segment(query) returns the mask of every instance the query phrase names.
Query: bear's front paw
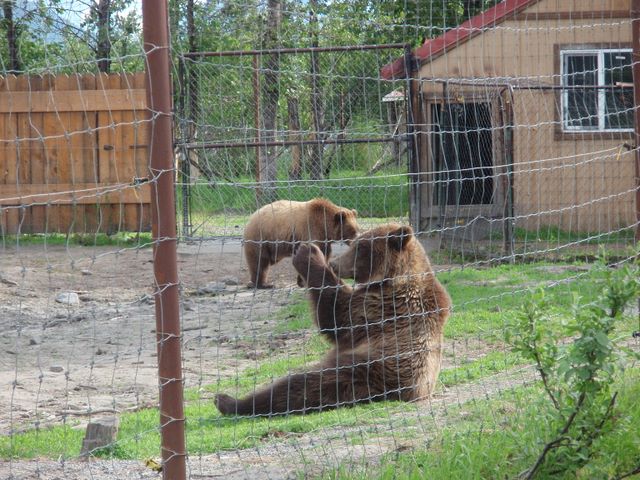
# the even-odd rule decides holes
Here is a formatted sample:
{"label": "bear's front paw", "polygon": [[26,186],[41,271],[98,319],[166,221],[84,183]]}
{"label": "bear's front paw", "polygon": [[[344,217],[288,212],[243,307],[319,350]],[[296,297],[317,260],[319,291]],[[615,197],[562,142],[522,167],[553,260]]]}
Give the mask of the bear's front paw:
{"label": "bear's front paw", "polygon": [[300,275],[305,279],[310,269],[317,266],[324,267],[325,263],[325,258],[321,250],[316,245],[308,243],[299,245],[293,259],[293,264]]}
{"label": "bear's front paw", "polygon": [[225,394],[216,394],[215,397],[214,402],[219,411],[224,415],[228,415],[236,413],[237,401],[235,398]]}

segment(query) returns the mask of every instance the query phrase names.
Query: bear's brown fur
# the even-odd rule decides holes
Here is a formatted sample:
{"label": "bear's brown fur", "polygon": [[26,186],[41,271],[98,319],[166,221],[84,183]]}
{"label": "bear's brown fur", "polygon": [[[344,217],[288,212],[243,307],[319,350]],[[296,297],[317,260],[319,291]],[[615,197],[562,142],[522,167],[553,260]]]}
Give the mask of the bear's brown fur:
{"label": "bear's brown fur", "polygon": [[[435,277],[427,256],[409,226],[391,224],[378,227],[362,234],[351,245],[349,250],[328,265],[321,251],[312,244],[301,244],[293,258],[293,264],[308,286],[312,309],[319,329],[334,345],[317,367],[308,372],[290,375],[240,400],[224,394],[216,395],[216,405],[222,414],[265,415],[319,411],[346,405],[388,399],[410,401],[427,398],[432,392],[440,370],[444,326],[449,314],[451,303],[449,295]],[[343,283],[335,272],[354,277],[359,284],[353,288]]]}
{"label": "bear's brown fur", "polygon": [[249,287],[269,288],[273,286],[266,283],[268,268],[284,258],[292,255],[294,246],[301,242],[312,241],[322,249],[326,256],[330,256],[330,241],[349,240],[355,238],[357,234],[356,211],[339,207],[326,199],[319,198],[304,202],[282,200],[266,205],[255,212],[249,219],[244,231],[244,248],[245,256],[250,273]]}

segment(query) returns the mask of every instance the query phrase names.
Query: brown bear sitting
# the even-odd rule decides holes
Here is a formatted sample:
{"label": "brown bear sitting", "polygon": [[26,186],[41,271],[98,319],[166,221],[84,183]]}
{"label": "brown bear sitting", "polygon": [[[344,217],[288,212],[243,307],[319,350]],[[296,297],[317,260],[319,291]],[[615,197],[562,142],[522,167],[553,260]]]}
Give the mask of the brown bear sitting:
{"label": "brown bear sitting", "polygon": [[354,239],[357,234],[356,211],[339,207],[326,199],[319,198],[304,202],[281,200],[264,206],[250,216],[244,231],[244,251],[250,274],[249,288],[272,288],[273,285],[265,283],[269,267],[284,258],[292,255],[294,246],[301,242],[311,241],[320,247],[326,256],[330,255],[331,249],[330,245],[331,241]]}
{"label": "brown bear sitting", "polygon": [[[312,309],[319,329],[334,345],[317,367],[308,372],[290,375],[240,400],[224,394],[216,395],[216,405],[222,414],[265,415],[319,411],[346,405],[390,399],[408,401],[425,399],[432,393],[440,370],[444,326],[449,314],[451,303],[449,295],[436,278],[423,248],[414,236],[411,227],[393,224],[378,227],[362,234],[351,245],[349,250],[328,265],[321,251],[312,244],[301,244],[293,258],[293,264],[308,286]],[[353,288],[343,283],[336,273],[354,278],[359,285]]]}

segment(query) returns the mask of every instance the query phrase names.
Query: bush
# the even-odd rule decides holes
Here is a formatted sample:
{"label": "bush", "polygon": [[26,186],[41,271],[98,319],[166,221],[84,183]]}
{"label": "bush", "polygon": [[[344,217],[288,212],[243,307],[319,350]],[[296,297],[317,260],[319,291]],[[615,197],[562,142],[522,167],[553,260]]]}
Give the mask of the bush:
{"label": "bush", "polygon": [[640,269],[635,261],[616,267],[608,267],[603,260],[595,268],[600,271],[597,297],[586,303],[575,297],[572,318],[558,326],[554,324],[544,293],[540,291],[525,303],[521,313],[507,331],[507,340],[514,350],[535,364],[549,401],[548,410],[540,413],[540,417],[551,421],[554,438],[539,440],[544,445],[535,463],[520,476],[529,480],[537,475],[550,476],[573,473],[587,464],[593,455],[592,447],[596,439],[615,427],[614,416],[617,392],[612,391],[612,385],[618,372],[624,369],[630,357],[637,357],[636,353],[625,347],[621,339],[615,337],[616,325],[628,303],[640,296]]}

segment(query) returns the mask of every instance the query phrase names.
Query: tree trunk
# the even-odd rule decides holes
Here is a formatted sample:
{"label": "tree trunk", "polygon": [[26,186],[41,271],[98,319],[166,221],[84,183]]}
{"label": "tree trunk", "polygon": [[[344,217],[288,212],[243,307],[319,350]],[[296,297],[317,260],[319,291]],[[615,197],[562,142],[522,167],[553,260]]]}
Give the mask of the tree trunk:
{"label": "tree trunk", "polygon": [[[187,81],[188,85],[182,87],[187,89],[188,95],[188,110],[191,122],[188,131],[188,138],[194,139],[196,135],[196,125],[201,123],[199,114],[198,91],[198,82],[196,76],[196,68],[190,65],[187,72]],[[194,0],[188,0],[186,10],[188,46],[189,52],[196,52],[198,49],[194,16]]]}
{"label": "tree trunk", "polygon": [[[290,140],[297,141],[301,140],[300,132],[299,103],[297,98],[291,97],[287,98],[288,116],[288,120],[290,135]],[[291,148],[291,166],[289,172],[289,180],[300,180],[302,171],[302,163],[301,159],[302,155],[302,145],[293,145]]]}
{"label": "tree trunk", "polygon": [[[262,87],[262,125],[261,140],[268,142],[276,139],[276,127],[279,93],[279,54],[270,54],[265,57]],[[277,174],[276,147],[261,147],[259,178],[262,189],[262,198],[258,200],[263,204],[270,203],[276,199],[276,180]],[[268,0],[267,22],[264,34],[263,48],[268,49],[279,47],[279,40],[278,35],[282,17],[282,0]]]}
{"label": "tree trunk", "polygon": [[[310,55],[311,110],[313,126],[313,132],[312,136],[314,140],[323,141],[325,136],[324,125],[324,108],[321,95],[321,91],[319,79],[319,59],[317,53],[312,52]],[[310,151],[310,163],[309,167],[311,179],[318,180],[323,178],[323,143],[311,144]],[[318,4],[317,0],[309,0],[310,12],[309,24],[311,40],[311,47],[319,47],[318,34],[318,23],[317,14]]]}
{"label": "tree trunk", "polygon": [[17,42],[18,42],[18,38],[16,26],[13,19],[13,8],[14,0],[3,0],[3,8],[4,22],[6,26],[6,33],[9,61],[9,68],[7,73],[19,74],[21,70],[21,67]]}
{"label": "tree trunk", "polygon": [[98,71],[105,73],[109,73],[111,64],[111,49],[110,30],[111,24],[110,20],[111,12],[111,0],[98,0],[97,4],[94,6],[97,19],[97,41],[96,56]]}
{"label": "tree trunk", "polygon": [[[333,163],[333,159],[337,156],[341,159],[344,144],[340,143],[335,143],[330,145],[330,150],[328,151],[322,150],[324,169],[324,177],[329,179]],[[340,107],[338,115],[338,120],[339,124],[338,128],[338,132],[336,137],[339,142],[346,138],[346,128],[349,121],[349,116],[346,111],[346,95],[343,90],[340,94]]]}
{"label": "tree trunk", "polygon": [[463,16],[462,21],[465,21],[472,17],[481,11],[483,4],[482,0],[464,0],[463,5]]}

